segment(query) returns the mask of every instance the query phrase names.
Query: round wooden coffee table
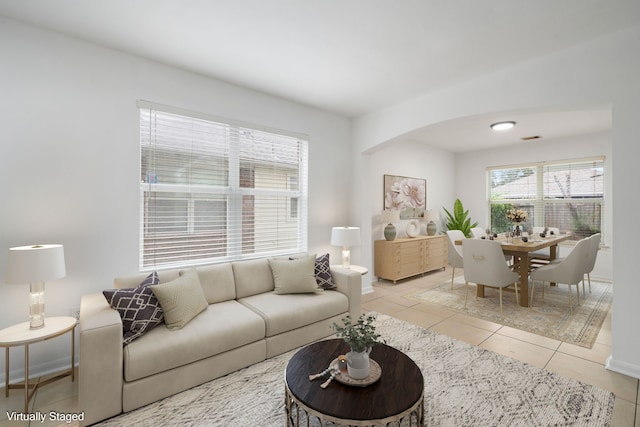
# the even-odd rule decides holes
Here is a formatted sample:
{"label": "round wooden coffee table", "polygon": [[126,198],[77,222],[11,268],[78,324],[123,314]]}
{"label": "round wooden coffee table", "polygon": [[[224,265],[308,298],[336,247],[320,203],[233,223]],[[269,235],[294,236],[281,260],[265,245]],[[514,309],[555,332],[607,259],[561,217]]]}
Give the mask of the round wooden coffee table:
{"label": "round wooden coffee table", "polygon": [[424,380],[420,369],[408,356],[392,347],[382,344],[376,345],[369,356],[380,365],[382,372],[380,379],[374,383],[365,387],[347,385],[334,380],[324,389],[319,387],[329,376],[311,381],[309,375],[323,372],[335,358],[349,351],[348,346],[340,339],[332,339],[314,343],[299,350],[290,360],[285,371],[285,407],[288,426],[308,425],[309,419],[317,418],[321,425],[325,422],[358,426],[386,425],[391,422],[397,422],[401,425],[416,426],[423,426],[424,418],[423,408]]}

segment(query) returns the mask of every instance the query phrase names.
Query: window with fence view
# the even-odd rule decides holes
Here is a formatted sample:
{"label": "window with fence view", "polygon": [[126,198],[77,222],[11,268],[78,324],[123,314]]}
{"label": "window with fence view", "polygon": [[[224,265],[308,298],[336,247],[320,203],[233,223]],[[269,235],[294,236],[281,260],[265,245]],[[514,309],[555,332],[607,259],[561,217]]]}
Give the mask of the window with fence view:
{"label": "window with fence view", "polygon": [[142,270],[166,266],[183,266],[307,251],[307,137],[275,131],[139,101],[140,115],[140,225],[140,266]]}
{"label": "window with fence view", "polygon": [[515,208],[524,210],[528,215],[527,222],[523,225],[525,230],[534,227],[554,227],[559,229],[561,234],[568,233],[572,234],[572,240],[578,240],[596,233],[601,233],[602,228],[605,196],[604,191],[604,157],[587,159],[571,160],[560,162],[549,162],[494,168],[488,168],[488,180],[491,226],[493,232],[505,232],[511,225],[505,216],[508,209]]}

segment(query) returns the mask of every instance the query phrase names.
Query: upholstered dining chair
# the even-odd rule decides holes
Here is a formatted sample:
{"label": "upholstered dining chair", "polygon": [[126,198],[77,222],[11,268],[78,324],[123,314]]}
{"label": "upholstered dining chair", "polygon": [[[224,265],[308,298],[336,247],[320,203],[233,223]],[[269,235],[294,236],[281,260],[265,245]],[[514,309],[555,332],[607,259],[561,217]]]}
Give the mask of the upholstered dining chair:
{"label": "upholstered dining chair", "polygon": [[[590,294],[591,292],[591,285],[590,274],[594,268],[601,241],[601,233],[596,233],[589,237],[590,243],[590,250],[586,270],[586,274],[588,279],[589,289]],[[584,277],[583,279],[583,295],[584,293]]]}
{"label": "upholstered dining chair", "polygon": [[456,245],[455,241],[464,241],[466,238],[463,232],[459,230],[447,230],[448,242],[448,263],[452,268],[451,285],[451,289],[453,289],[453,286],[455,271],[456,268],[463,268],[463,259],[462,255],[463,253],[462,245]]}
{"label": "upholstered dining chair", "polygon": [[514,284],[516,296],[516,304],[518,301],[518,289],[517,284],[519,280],[519,274],[511,270],[504,261],[504,255],[500,243],[494,240],[478,239],[467,239],[463,241],[463,264],[466,289],[465,298],[465,309],[467,303],[469,287],[469,282],[491,287],[499,288],[500,296],[500,311],[501,319],[503,318],[502,289]]}
{"label": "upholstered dining chair", "polygon": [[[594,269],[597,256],[601,240],[601,233],[596,233],[587,238],[590,241],[589,258],[586,265],[586,273],[585,275],[589,284],[589,291],[591,294],[591,289],[590,272]],[[583,291],[583,295],[586,299],[585,280],[583,275],[582,284]],[[557,258],[549,262],[554,263],[562,262],[565,258]]]}
{"label": "upholstered dining chair", "polygon": [[584,279],[588,266],[591,241],[588,237],[577,242],[575,246],[566,258],[535,269],[529,274],[532,281],[530,304],[532,305],[536,280],[542,282],[544,297],[544,282],[555,282],[559,284],[567,284],[569,287],[569,306],[571,316],[573,307],[571,286],[575,284],[577,293],[578,305],[580,304],[579,289],[579,283]]}
{"label": "upholstered dining chair", "polygon": [[473,238],[479,239],[486,235],[486,230],[480,227],[473,227],[475,228],[471,228],[471,234]]}
{"label": "upholstered dining chair", "polygon": [[[475,228],[471,228],[471,233],[473,238],[478,239],[482,239],[480,238],[486,237],[486,230],[480,227],[473,227]],[[513,260],[513,257],[509,255],[504,255],[504,258],[507,263],[511,265]]]}

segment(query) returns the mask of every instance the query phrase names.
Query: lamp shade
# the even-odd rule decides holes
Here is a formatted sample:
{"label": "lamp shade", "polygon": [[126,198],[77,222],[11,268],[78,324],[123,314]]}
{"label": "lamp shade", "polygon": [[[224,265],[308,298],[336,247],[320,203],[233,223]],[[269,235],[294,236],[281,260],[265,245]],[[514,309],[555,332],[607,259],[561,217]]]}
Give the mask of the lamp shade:
{"label": "lamp shade", "polygon": [[9,253],[7,269],[7,283],[16,284],[32,283],[49,281],[61,278],[66,275],[63,245],[56,244],[38,245],[9,248]]}
{"label": "lamp shade", "polygon": [[386,223],[386,224],[390,223],[399,222],[400,220],[400,211],[396,210],[383,210],[381,214],[381,223]]}
{"label": "lamp shade", "polygon": [[331,235],[331,245],[338,246],[346,247],[357,246],[361,244],[360,227],[333,227]]}
{"label": "lamp shade", "polygon": [[425,220],[430,221],[439,222],[440,218],[439,212],[433,209],[431,209],[426,211]]}

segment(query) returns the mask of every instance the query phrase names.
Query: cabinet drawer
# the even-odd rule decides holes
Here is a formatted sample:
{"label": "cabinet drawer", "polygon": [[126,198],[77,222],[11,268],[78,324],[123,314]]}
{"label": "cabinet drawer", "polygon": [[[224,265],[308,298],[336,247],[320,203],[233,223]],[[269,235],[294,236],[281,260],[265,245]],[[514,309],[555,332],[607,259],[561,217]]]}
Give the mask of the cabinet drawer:
{"label": "cabinet drawer", "polygon": [[416,252],[407,253],[403,252],[397,256],[397,264],[402,265],[415,265],[420,266],[423,255],[420,250]]}
{"label": "cabinet drawer", "polygon": [[428,257],[445,255],[447,254],[447,246],[443,245],[432,245],[434,246],[429,246],[427,249],[427,255]]}
{"label": "cabinet drawer", "polygon": [[398,263],[399,262],[403,262],[406,258],[412,259],[418,257],[423,257],[424,253],[425,253],[423,249],[421,248],[410,248],[406,250],[402,249],[395,252],[395,257]]}
{"label": "cabinet drawer", "polygon": [[422,263],[418,260],[410,263],[397,264],[397,269],[398,277],[406,277],[422,273]]}
{"label": "cabinet drawer", "polygon": [[374,245],[375,253],[375,274],[380,278],[391,280],[395,283],[398,280],[418,275],[422,273],[444,267],[447,261],[448,242],[446,236],[418,236],[414,238],[402,238],[392,241],[376,240]]}
{"label": "cabinet drawer", "polygon": [[428,271],[436,269],[445,267],[446,266],[448,261],[446,255],[442,255],[438,256],[435,256],[431,257],[431,256],[427,259],[427,263],[425,267],[425,271]]}
{"label": "cabinet drawer", "polygon": [[396,244],[396,249],[401,252],[412,252],[421,251],[424,245],[423,242],[419,241],[414,241],[416,242],[409,242],[397,245]]}

